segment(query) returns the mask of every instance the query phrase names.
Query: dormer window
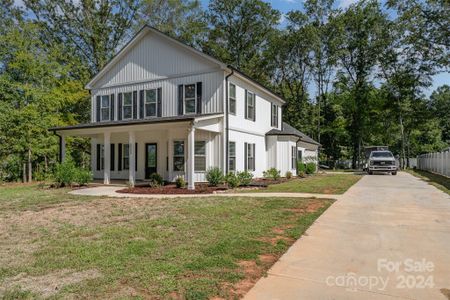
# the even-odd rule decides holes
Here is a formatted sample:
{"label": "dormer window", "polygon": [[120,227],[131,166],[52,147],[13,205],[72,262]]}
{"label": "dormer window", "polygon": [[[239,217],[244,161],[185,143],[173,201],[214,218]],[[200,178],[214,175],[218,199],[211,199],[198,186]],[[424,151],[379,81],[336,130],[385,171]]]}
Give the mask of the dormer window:
{"label": "dormer window", "polygon": [[189,84],[184,86],[184,108],[185,114],[196,114],[196,106],[197,108],[196,97],[197,93],[196,92],[196,84]]}
{"label": "dormer window", "polygon": [[156,117],[157,115],[157,108],[158,98],[157,89],[152,89],[150,90],[146,90],[145,93],[145,117]]}
{"label": "dormer window", "polygon": [[109,95],[105,95],[101,96],[101,108],[100,106],[101,114],[101,121],[109,121],[110,119],[110,104]]}
{"label": "dormer window", "polygon": [[128,119],[132,119],[133,113],[133,107],[132,92],[127,92],[129,93],[123,93],[123,103],[122,107],[123,113],[123,118],[124,120]]}

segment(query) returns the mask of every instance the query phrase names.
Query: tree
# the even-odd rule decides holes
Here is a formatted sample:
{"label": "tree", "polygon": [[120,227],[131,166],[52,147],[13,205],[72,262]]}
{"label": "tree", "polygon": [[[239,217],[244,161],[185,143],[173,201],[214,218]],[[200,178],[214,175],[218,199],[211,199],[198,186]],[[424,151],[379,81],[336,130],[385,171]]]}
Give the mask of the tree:
{"label": "tree", "polygon": [[260,0],[231,0],[227,1],[213,0],[209,3],[209,10],[206,15],[211,26],[207,41],[203,48],[206,53],[210,54],[224,62],[230,64],[246,73],[250,76],[265,82],[269,81],[265,73],[265,63],[263,60],[263,51],[267,48],[269,38],[274,32],[274,28],[278,23],[280,16],[280,12],[274,9],[267,3]]}
{"label": "tree", "polygon": [[442,137],[443,141],[450,145],[450,85],[444,85],[437,88],[430,96],[429,105],[432,111],[434,116],[438,118],[439,125],[442,131]]}

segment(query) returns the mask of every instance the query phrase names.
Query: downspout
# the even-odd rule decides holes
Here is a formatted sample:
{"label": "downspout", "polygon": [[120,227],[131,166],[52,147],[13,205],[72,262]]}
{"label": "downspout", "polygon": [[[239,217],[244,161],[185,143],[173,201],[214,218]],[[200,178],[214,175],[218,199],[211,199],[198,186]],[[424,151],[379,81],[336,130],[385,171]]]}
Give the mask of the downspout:
{"label": "downspout", "polygon": [[226,76],[225,79],[226,82],[225,87],[226,91],[225,100],[225,174],[228,174],[229,168],[229,117],[229,94],[228,96],[229,91],[228,82],[228,78],[234,74],[234,70],[232,69],[231,68],[231,73]]}
{"label": "downspout", "polygon": [[298,165],[298,144],[301,140],[300,136],[296,142],[296,162],[297,162],[295,167],[296,169],[297,176],[299,175],[298,172],[299,174]]}

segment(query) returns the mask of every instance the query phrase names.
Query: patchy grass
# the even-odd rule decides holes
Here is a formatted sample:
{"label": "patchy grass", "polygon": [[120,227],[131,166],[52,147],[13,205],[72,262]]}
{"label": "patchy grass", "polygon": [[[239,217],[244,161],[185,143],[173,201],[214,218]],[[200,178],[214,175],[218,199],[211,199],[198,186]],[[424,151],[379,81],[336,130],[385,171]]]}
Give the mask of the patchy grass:
{"label": "patchy grass", "polygon": [[225,197],[162,199],[134,199],[83,198],[66,195],[64,190],[42,190],[35,187],[18,185],[0,188],[0,204],[3,210],[0,216],[0,297],[17,298],[53,297],[58,298],[157,298],[207,299],[216,296],[229,299],[241,297],[313,222],[333,201],[324,199]]}
{"label": "patchy grass", "polygon": [[317,174],[304,178],[294,179],[283,183],[270,185],[266,188],[261,188],[261,189],[245,191],[246,192],[281,192],[304,193],[334,194],[342,194],[346,191],[362,177],[361,175],[347,174]]}
{"label": "patchy grass", "polygon": [[405,171],[425,181],[441,190],[450,195],[450,178],[440,175],[421,170],[413,169],[405,170]]}

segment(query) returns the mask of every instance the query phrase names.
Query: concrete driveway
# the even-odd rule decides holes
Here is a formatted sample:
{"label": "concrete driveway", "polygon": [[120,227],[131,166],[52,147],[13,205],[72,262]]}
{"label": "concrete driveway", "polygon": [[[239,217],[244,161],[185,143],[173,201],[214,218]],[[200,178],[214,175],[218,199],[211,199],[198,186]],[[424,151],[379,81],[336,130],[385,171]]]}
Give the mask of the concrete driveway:
{"label": "concrete driveway", "polygon": [[397,176],[383,175],[365,176],[328,209],[268,272],[268,276],[259,280],[244,299],[390,299],[394,298],[409,299],[450,299],[450,196],[407,173],[401,172]]}

